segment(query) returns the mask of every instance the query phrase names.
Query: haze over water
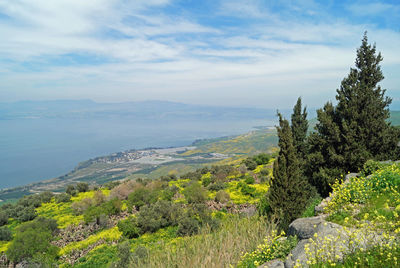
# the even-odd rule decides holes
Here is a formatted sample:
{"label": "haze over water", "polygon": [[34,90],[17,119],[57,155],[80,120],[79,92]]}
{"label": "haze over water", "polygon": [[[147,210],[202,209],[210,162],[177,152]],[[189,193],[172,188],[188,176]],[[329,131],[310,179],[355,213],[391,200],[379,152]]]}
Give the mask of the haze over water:
{"label": "haze over water", "polygon": [[[190,145],[194,140],[245,133],[254,126],[275,124],[271,120],[261,119],[263,114],[240,118],[230,112],[230,115],[215,116],[216,111],[210,111],[207,116],[195,110],[192,116],[177,116],[178,112],[171,116],[172,111],[158,113],[163,116],[149,118],[147,111],[140,116],[129,117],[125,116],[104,116],[105,112],[100,116],[78,116],[71,118],[66,111],[61,117],[60,113],[55,116],[54,110],[50,109],[54,118],[47,114],[38,118],[34,112],[28,112],[32,115],[18,118],[10,116],[0,121],[0,188],[5,188],[19,186],[42,180],[60,176],[72,170],[79,162],[99,156],[130,149],[140,149],[148,147],[164,147]],[[179,112],[188,114],[187,110]],[[0,116],[5,115],[4,110]]]}

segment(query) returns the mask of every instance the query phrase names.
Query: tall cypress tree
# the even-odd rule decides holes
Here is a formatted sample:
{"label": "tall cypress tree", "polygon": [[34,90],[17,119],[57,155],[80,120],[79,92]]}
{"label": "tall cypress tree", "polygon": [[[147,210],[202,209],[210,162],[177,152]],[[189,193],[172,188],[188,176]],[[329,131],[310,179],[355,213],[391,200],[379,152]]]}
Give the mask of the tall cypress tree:
{"label": "tall cypress tree", "polygon": [[357,171],[369,159],[376,159],[380,160],[396,158],[399,150],[397,146],[399,138],[399,132],[386,121],[389,117],[389,106],[391,99],[385,96],[385,91],[377,84],[384,79],[380,66],[382,59],[381,53],[376,53],[376,46],[368,44],[368,40],[365,32],[360,48],[357,51],[357,57],[355,63],[355,68],[351,68],[348,76],[342,80],[341,85],[337,92],[336,98],[338,103],[335,108],[330,102],[325,105],[323,109],[318,110],[318,123],[316,127],[317,132],[311,135],[309,140],[310,146],[310,151],[308,163],[308,171],[312,182],[324,197],[330,192],[330,184],[339,174],[350,171]]}
{"label": "tall cypress tree", "polygon": [[308,128],[307,114],[306,107],[302,110],[302,102],[301,97],[299,97],[293,109],[293,113],[291,116],[291,129],[293,137],[293,143],[298,155],[299,159],[304,159],[306,152],[307,145],[306,140]]}
{"label": "tall cypress tree", "polygon": [[300,216],[306,205],[310,195],[310,188],[306,179],[302,175],[298,158],[293,142],[293,138],[289,122],[283,118],[281,114],[278,114],[279,118],[279,127],[277,127],[279,140],[278,144],[280,149],[278,156],[274,163],[273,173],[273,177],[269,191],[267,196],[267,200],[273,213],[278,216],[280,220],[279,222],[282,229],[286,229],[290,223],[293,220]]}

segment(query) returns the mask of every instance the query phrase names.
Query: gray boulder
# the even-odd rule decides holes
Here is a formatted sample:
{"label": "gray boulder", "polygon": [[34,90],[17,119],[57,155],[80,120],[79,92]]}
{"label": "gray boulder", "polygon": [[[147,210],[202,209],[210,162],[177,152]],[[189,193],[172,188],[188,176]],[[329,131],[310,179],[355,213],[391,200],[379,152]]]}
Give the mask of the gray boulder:
{"label": "gray boulder", "polygon": [[283,262],[281,260],[277,259],[275,259],[263,264],[263,265],[257,267],[260,268],[283,268],[285,267]]}
{"label": "gray boulder", "polygon": [[319,216],[314,217],[306,218],[301,218],[297,219],[290,224],[289,227],[287,234],[290,236],[297,236],[299,240],[307,239],[312,237],[317,230],[317,228],[320,224],[324,222],[323,217]]}
{"label": "gray boulder", "polygon": [[292,268],[298,262],[303,265],[305,265],[307,260],[307,257],[305,251],[305,245],[309,243],[309,241],[308,239],[304,239],[300,241],[299,242],[295,248],[291,251],[286,260],[284,264],[284,267],[287,268]]}

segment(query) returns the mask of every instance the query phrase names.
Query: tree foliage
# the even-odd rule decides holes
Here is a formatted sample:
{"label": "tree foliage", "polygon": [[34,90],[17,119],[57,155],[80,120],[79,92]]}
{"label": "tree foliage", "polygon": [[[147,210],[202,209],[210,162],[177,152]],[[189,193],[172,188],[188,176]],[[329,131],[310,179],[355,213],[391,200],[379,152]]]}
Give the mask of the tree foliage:
{"label": "tree foliage", "polygon": [[301,97],[299,97],[293,109],[293,113],[291,116],[291,129],[293,137],[293,144],[295,148],[300,159],[304,159],[307,151],[307,145],[306,140],[308,128],[308,124],[306,107],[302,108],[302,102]]}
{"label": "tree foliage", "polygon": [[293,220],[300,216],[305,207],[310,196],[310,188],[306,179],[302,174],[297,154],[293,141],[293,136],[289,124],[290,123],[279,114],[279,127],[277,127],[279,140],[278,144],[280,148],[278,156],[274,163],[273,177],[270,189],[267,197],[270,208],[275,215],[279,217],[280,222],[279,222],[281,229],[286,229],[292,220]]}
{"label": "tree foliage", "polygon": [[386,121],[389,117],[389,111],[388,107],[392,100],[385,96],[385,90],[377,84],[384,79],[380,66],[382,59],[381,53],[377,53],[375,45],[369,45],[366,32],[360,47],[357,51],[357,57],[355,63],[355,68],[351,68],[348,76],[343,79],[337,93],[336,98],[338,102],[336,106],[329,102],[321,109],[317,110],[318,120],[315,133],[309,137],[310,151],[308,162],[308,173],[311,183],[316,186],[321,195],[326,196],[331,190],[330,184],[341,174],[350,171],[358,171],[368,159],[375,159],[380,160],[397,158],[399,151],[397,145],[399,138],[399,132]]}

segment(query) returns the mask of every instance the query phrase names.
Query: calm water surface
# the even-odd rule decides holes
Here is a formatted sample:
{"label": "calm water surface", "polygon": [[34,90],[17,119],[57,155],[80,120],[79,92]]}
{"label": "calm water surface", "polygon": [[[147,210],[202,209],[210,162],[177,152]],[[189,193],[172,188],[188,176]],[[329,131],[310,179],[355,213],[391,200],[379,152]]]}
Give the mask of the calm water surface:
{"label": "calm water surface", "polygon": [[0,120],[0,189],[10,187],[18,186],[63,175],[72,169],[80,162],[95,157],[129,149],[139,149],[149,147],[163,147],[189,145],[196,139],[210,138],[245,133],[257,125],[272,125],[273,122],[262,120],[236,120],[232,121],[212,120],[153,121],[118,119],[16,119],[14,120]]}

